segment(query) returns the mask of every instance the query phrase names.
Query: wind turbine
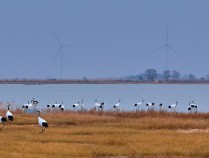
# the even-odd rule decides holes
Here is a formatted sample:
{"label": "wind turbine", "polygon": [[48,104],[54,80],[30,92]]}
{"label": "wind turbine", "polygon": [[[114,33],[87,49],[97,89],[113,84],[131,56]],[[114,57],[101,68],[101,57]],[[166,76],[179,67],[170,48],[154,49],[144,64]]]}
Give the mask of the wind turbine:
{"label": "wind turbine", "polygon": [[179,55],[177,51],[173,48],[172,48],[168,42],[168,27],[167,29],[166,36],[166,40],[164,44],[150,52],[153,53],[159,50],[160,50],[160,49],[165,47],[165,66],[166,70],[165,68],[166,71],[168,67],[168,49],[169,49],[176,54]]}
{"label": "wind turbine", "polygon": [[60,71],[60,79],[62,79],[63,69],[63,48],[66,47],[72,46],[75,44],[62,44],[61,42],[55,33],[53,31],[53,34],[59,45],[59,47],[58,52],[57,52],[55,57],[54,60],[55,61],[56,60],[58,55],[60,54],[61,58],[61,62],[60,69],[61,73]]}

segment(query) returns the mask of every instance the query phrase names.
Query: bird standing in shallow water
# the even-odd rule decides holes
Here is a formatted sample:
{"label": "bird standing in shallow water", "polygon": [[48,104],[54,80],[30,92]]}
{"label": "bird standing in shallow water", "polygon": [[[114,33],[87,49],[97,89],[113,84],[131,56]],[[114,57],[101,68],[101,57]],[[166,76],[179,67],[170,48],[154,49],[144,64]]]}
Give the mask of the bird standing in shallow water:
{"label": "bird standing in shallow water", "polygon": [[120,98],[118,102],[119,103],[116,103],[113,107],[113,109],[115,109],[119,110],[120,102]]}
{"label": "bird standing in shallow water", "polygon": [[168,109],[172,109],[170,110],[175,112],[178,102],[174,103],[176,104],[172,104],[168,106]]}
{"label": "bird standing in shallow water", "polygon": [[42,111],[38,110],[38,122],[42,130],[39,134],[43,133],[45,131],[45,127],[46,129],[48,127],[48,123],[43,119],[40,117],[40,112]]}
{"label": "bird standing in shallow water", "polygon": [[154,102],[152,103],[147,103],[146,105],[148,108],[148,110],[154,110],[155,103]]}
{"label": "bird standing in shallow water", "polygon": [[162,111],[163,109],[163,104],[161,102],[159,105],[159,110]]}
{"label": "bird standing in shallow water", "polygon": [[190,112],[196,112],[194,113],[198,112],[198,105],[193,101],[189,103],[188,110]]}
{"label": "bird standing in shallow water", "polygon": [[80,102],[73,104],[73,106],[72,107],[74,108],[74,112],[77,106],[78,108],[80,104]]}
{"label": "bird standing in shallow water", "polygon": [[13,114],[8,110],[10,110],[10,106],[11,106],[9,103],[8,108],[8,109],[6,113],[6,116],[10,122],[14,120]]}
{"label": "bird standing in shallow water", "polygon": [[95,103],[94,105],[96,110],[99,110],[101,107],[100,108],[101,104],[99,102],[98,103],[96,98]]}
{"label": "bird standing in shallow water", "polygon": [[139,110],[139,107],[143,105],[144,100],[142,100],[142,101],[134,104],[134,106],[138,108],[137,110]]}
{"label": "bird standing in shallow water", "polygon": [[102,102],[99,107],[102,111],[104,108],[105,103],[103,102]]}

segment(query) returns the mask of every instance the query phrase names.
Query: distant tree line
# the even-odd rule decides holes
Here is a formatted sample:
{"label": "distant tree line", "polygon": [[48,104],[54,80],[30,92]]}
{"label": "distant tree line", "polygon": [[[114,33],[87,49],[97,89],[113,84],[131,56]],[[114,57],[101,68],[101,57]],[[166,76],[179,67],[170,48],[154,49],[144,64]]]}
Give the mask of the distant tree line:
{"label": "distant tree line", "polygon": [[129,80],[146,81],[154,81],[158,80],[167,81],[172,81],[187,80],[191,81],[202,80],[208,80],[209,82],[209,74],[204,77],[198,78],[193,74],[191,73],[187,75],[181,76],[181,74],[176,70],[164,70],[162,74],[157,73],[157,70],[152,68],[144,70],[144,73],[136,75],[132,75],[124,77],[123,79]]}

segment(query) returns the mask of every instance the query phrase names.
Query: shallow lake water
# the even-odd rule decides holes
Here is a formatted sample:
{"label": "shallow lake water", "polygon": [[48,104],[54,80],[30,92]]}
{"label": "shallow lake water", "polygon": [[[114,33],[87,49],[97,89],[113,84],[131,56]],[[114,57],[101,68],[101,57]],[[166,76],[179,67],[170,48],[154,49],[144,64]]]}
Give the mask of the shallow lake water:
{"label": "shallow lake water", "polygon": [[[189,102],[193,101],[199,105],[199,111],[204,112],[209,112],[209,85],[205,84],[55,84],[33,85],[9,84],[2,84],[0,87],[0,98],[3,103],[9,102],[13,102],[17,107],[21,107],[22,105],[26,103],[34,97],[35,99],[39,101],[38,108],[42,109],[46,108],[47,104],[54,104],[57,100],[58,104],[63,102],[66,109],[74,110],[73,109],[72,105],[83,99],[85,108],[90,109],[94,107],[94,103],[96,98],[99,102],[105,102],[104,110],[110,110],[114,107],[112,106],[117,103],[119,99],[121,100],[120,105],[120,110],[128,111],[137,110],[134,106],[135,103],[144,100],[144,104],[141,109],[146,110],[148,109],[145,105],[148,102],[155,102],[155,109],[158,110],[158,106],[161,102],[165,110],[167,109],[168,105],[178,102],[177,106],[176,111],[183,112],[187,112],[187,109]],[[6,103],[5,106],[6,109]]]}

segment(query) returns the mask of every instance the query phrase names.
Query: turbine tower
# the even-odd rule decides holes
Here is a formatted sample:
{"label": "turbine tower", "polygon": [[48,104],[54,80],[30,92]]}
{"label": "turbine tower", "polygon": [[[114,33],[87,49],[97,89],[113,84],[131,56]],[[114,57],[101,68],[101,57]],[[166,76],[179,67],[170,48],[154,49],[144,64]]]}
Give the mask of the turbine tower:
{"label": "turbine tower", "polygon": [[58,55],[60,54],[61,58],[61,62],[60,65],[61,63],[60,68],[60,79],[62,79],[63,71],[63,49],[64,47],[73,46],[73,44],[62,44],[61,42],[55,33],[53,31],[53,34],[59,45],[59,47],[58,52],[57,52],[55,57],[54,60],[55,61],[56,60]]}
{"label": "turbine tower", "polygon": [[160,49],[165,47],[165,70],[168,70],[168,49],[169,49],[176,54],[179,55],[177,51],[173,48],[172,48],[168,42],[168,27],[167,29],[166,36],[166,40],[164,44],[157,48],[150,52],[152,52],[153,53],[159,50],[160,50]]}

